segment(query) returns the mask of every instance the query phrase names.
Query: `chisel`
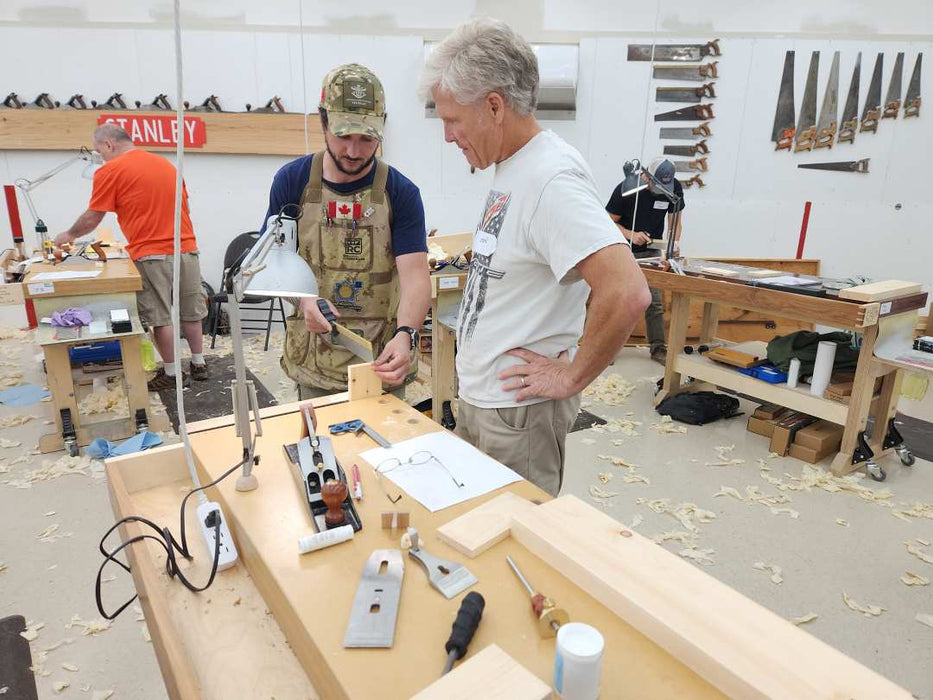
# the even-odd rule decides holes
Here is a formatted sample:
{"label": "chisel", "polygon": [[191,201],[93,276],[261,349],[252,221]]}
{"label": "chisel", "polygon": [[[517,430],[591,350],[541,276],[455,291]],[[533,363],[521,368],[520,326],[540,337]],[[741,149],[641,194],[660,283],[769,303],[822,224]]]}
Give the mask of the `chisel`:
{"label": "chisel", "polygon": [[485,601],[482,595],[474,591],[465,596],[453,624],[451,633],[444,647],[448,654],[442,675],[446,675],[452,668],[454,663],[465,655],[469,644],[472,639],[481,620],[485,605]]}

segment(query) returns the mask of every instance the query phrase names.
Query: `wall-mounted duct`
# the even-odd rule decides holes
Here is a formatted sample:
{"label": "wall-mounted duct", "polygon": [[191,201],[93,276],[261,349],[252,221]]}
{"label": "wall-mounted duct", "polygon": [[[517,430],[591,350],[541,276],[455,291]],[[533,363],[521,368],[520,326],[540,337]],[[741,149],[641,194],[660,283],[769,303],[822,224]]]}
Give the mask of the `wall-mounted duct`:
{"label": "wall-mounted duct", "polygon": [[[532,47],[538,59],[540,80],[538,104],[535,114],[538,119],[574,120],[576,115],[576,90],[578,71],[579,46],[575,44],[536,44]],[[429,96],[426,105],[426,116],[436,117],[434,100]],[[425,43],[425,58],[429,55],[436,43]]]}

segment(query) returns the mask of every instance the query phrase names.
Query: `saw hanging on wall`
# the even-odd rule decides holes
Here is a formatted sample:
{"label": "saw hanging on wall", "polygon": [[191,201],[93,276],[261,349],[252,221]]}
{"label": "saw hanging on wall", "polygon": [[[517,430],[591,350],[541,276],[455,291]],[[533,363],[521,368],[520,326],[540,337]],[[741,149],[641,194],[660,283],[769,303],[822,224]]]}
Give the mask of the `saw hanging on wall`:
{"label": "saw hanging on wall", "polygon": [[712,104],[701,104],[693,106],[654,115],[654,121],[705,121],[713,119],[715,117]]}
{"label": "saw hanging on wall", "polygon": [[696,184],[700,189],[706,186],[704,182],[701,178],[699,174],[698,174],[681,182],[681,183],[684,188],[689,188]]}
{"label": "saw hanging on wall", "polygon": [[682,128],[674,127],[660,127],[660,138],[672,140],[695,140],[696,137],[708,137],[712,135],[708,122],[695,127],[686,127]]}
{"label": "saw hanging on wall", "polygon": [[699,154],[704,155],[710,153],[709,148],[705,140],[702,140],[692,145],[687,145],[665,146],[662,152],[666,155],[693,156]]}
{"label": "saw hanging on wall", "polygon": [[673,80],[699,82],[718,78],[717,60],[706,64],[696,65],[653,65],[653,78],[660,80]]}
{"label": "saw hanging on wall", "polygon": [[853,161],[813,163],[798,164],[798,168],[803,169],[850,172],[854,172],[866,174],[869,172],[869,164],[870,158]]}
{"label": "saw hanging on wall", "polygon": [[697,87],[660,87],[656,88],[656,102],[679,102],[698,103],[705,98],[716,98],[714,86],[716,84],[711,82]]}
{"label": "saw hanging on wall", "polygon": [[858,109],[860,78],[861,52],[859,52],[855,64],[845,105],[843,109],[841,124],[838,135],[838,143],[853,143],[858,123],[857,113]]}
{"label": "saw hanging on wall", "polygon": [[721,52],[718,44],[719,38],[704,44],[628,44],[628,61],[666,61],[695,62],[703,60],[707,56],[720,56]]}
{"label": "saw hanging on wall", "polygon": [[907,91],[905,99],[904,114],[904,118],[919,116],[919,112],[921,101],[920,91],[922,53],[919,53],[916,59]]}
{"label": "saw hanging on wall", "polygon": [[887,93],[882,118],[892,118],[896,119],[899,113],[901,104],[902,79],[904,58],[904,52],[899,52],[896,56],[895,63]]}
{"label": "saw hanging on wall", "polygon": [[685,161],[672,161],[675,167],[675,172],[683,172],[692,173],[697,171],[704,172],[708,171],[707,159],[704,156],[695,160]]}
{"label": "saw hanging on wall", "polygon": [[816,135],[816,110],[817,88],[820,51],[812,51],[799,118],[796,129],[794,152],[809,151],[814,147]]}
{"label": "saw hanging on wall", "polygon": [[832,148],[834,143],[837,130],[839,74],[839,66],[840,52],[836,50],[834,54],[817,125],[817,130],[814,148]]}
{"label": "saw hanging on wall", "polygon": [[862,132],[876,132],[881,114],[881,86],[884,54],[879,52],[877,56],[863,109],[859,131]]}
{"label": "saw hanging on wall", "polygon": [[795,51],[786,51],[784,65],[779,91],[772,134],[772,141],[776,143],[775,150],[791,150],[794,139],[796,127],[794,92],[794,69]]}

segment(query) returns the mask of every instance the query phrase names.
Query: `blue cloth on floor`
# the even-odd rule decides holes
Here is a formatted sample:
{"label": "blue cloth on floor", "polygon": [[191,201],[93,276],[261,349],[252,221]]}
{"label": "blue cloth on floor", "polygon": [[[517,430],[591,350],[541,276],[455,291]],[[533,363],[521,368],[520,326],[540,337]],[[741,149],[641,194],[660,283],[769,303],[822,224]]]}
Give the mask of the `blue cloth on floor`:
{"label": "blue cloth on floor", "polygon": [[112,442],[102,438],[96,439],[84,448],[85,455],[95,459],[102,459],[135,453],[162,444],[162,439],[158,434],[148,431],[143,431],[117,445]]}
{"label": "blue cloth on floor", "polygon": [[10,406],[21,406],[30,405],[39,402],[43,399],[50,396],[50,392],[46,389],[40,386],[32,384],[24,384],[0,391],[0,403]]}

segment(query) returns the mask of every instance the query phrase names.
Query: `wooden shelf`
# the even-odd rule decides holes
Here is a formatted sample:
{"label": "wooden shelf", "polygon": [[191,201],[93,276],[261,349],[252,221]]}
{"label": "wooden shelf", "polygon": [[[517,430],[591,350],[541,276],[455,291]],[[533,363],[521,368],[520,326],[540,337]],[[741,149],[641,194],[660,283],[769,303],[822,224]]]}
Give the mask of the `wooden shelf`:
{"label": "wooden shelf", "polygon": [[[675,358],[675,370],[684,375],[705,381],[730,390],[827,420],[840,425],[845,425],[848,411],[847,405],[810,394],[808,387],[791,388],[784,384],[772,384],[741,373],[730,367],[696,354],[689,355],[681,354]],[[766,344],[758,340],[731,346],[739,350],[764,355]]]}

